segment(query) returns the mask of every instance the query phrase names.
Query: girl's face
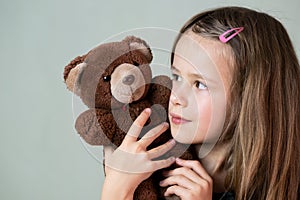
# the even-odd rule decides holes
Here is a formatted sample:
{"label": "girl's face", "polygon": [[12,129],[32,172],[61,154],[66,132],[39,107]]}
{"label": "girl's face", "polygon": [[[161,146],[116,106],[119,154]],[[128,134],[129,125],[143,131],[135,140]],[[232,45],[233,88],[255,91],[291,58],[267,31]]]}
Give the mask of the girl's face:
{"label": "girl's face", "polygon": [[229,60],[231,53],[227,46],[220,42],[206,39],[199,36],[189,31],[186,36],[182,36],[176,45],[174,59],[171,67],[173,79],[173,86],[169,106],[169,117],[172,136],[179,142],[189,144],[206,143],[215,144],[220,136],[224,123],[226,111],[226,96],[229,84],[230,77]]}

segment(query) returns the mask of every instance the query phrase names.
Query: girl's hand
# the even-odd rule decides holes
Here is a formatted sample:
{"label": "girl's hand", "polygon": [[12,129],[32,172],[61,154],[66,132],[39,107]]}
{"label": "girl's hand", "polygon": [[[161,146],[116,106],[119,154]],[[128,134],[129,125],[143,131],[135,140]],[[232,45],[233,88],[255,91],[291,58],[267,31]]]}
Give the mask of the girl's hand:
{"label": "girl's hand", "polygon": [[189,160],[183,160],[176,157],[176,163],[182,167],[170,171],[166,171],[164,174],[167,178],[160,182],[160,186],[165,187],[169,186],[164,195],[167,196],[174,194],[178,196],[183,200],[205,200],[212,199],[213,182],[211,178],[202,166],[199,161]]}
{"label": "girl's hand", "polygon": [[145,109],[134,122],[120,146],[116,150],[112,152],[112,148],[107,148],[105,152],[106,154],[110,151],[112,155],[105,155],[105,168],[106,176],[103,187],[102,194],[102,199],[132,199],[135,190],[140,183],[151,175],[156,170],[167,167],[175,161],[175,158],[170,158],[163,160],[159,160],[153,161],[152,159],[159,157],[168,151],[174,146],[175,142],[173,139],[162,145],[147,151],[146,148],[161,134],[168,129],[168,124],[164,123],[152,129],[144,135],[138,142],[137,139],[142,129],[150,115],[151,111],[150,109]]}

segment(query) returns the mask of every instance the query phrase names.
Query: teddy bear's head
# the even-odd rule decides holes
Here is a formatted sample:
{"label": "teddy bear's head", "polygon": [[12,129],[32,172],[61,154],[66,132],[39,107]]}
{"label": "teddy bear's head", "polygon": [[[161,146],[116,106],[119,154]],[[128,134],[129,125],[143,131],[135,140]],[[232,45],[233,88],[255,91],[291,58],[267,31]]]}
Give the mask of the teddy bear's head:
{"label": "teddy bear's head", "polygon": [[142,99],[147,94],[152,76],[151,70],[149,64],[152,60],[152,54],[150,49],[146,42],[133,36],[130,36],[119,42],[114,42],[102,44],[91,50],[84,56],[73,60],[69,65],[65,67],[64,76],[68,89],[78,95],[89,108],[103,108],[110,109],[119,108],[129,103]]}

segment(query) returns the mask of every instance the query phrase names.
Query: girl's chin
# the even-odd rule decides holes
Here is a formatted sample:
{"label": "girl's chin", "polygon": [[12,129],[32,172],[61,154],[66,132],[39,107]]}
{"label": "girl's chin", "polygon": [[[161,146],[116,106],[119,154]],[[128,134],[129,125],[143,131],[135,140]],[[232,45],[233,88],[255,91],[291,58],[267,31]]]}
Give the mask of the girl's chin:
{"label": "girl's chin", "polygon": [[172,133],[172,136],[175,140],[176,142],[184,144],[196,144],[199,143],[195,141],[195,138],[187,138],[186,136],[182,136],[174,135]]}
{"label": "girl's chin", "polygon": [[[202,142],[198,140],[201,138],[197,138],[195,134],[197,133],[191,134],[191,131],[192,132],[191,130],[179,130],[175,127],[174,126],[173,128],[171,124],[171,132],[173,138],[178,142],[184,144],[195,144],[200,143]],[[186,133],[190,133],[188,134]]]}

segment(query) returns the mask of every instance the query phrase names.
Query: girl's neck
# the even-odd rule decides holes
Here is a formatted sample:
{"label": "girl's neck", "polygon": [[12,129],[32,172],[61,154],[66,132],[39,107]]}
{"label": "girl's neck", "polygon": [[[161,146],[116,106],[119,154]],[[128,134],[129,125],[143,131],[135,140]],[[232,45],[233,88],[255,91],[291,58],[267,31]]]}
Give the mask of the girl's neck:
{"label": "girl's neck", "polygon": [[[223,192],[226,190],[224,185],[227,172],[222,168],[223,164],[228,148],[229,145],[227,143],[223,143],[221,144],[216,144],[212,150],[204,157],[199,159],[202,165],[206,170],[208,174],[212,177],[213,181],[214,188],[214,192],[218,193]],[[200,148],[201,148],[202,144],[198,144],[196,145],[195,146],[196,152],[199,152]]]}

